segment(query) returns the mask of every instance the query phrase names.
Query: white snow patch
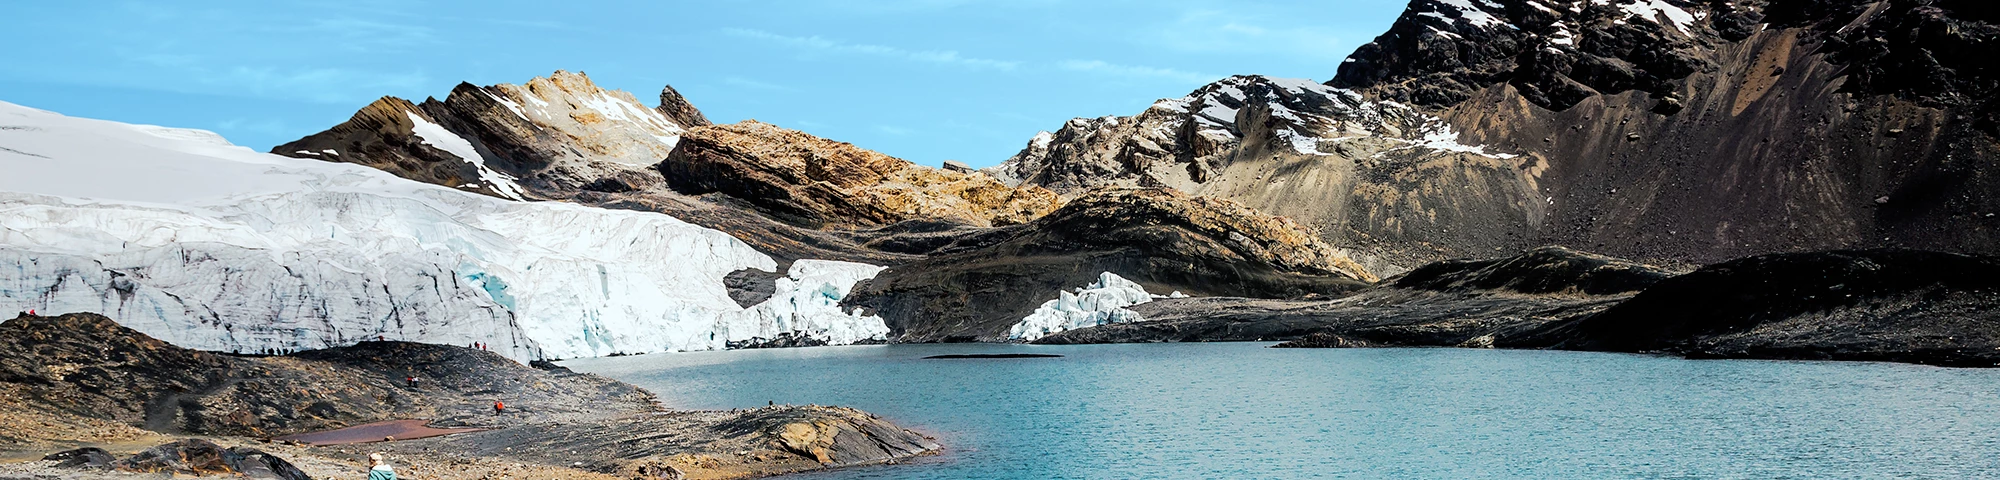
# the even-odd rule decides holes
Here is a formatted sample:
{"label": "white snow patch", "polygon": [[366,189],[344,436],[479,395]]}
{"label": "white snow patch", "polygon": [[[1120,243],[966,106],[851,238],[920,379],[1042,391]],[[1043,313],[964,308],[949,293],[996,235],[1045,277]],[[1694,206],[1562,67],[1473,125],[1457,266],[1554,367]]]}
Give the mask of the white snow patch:
{"label": "white snow patch", "polygon": [[1044,303],[1036,311],[1024,318],[1010,330],[1009,338],[1018,341],[1032,341],[1058,332],[1107,324],[1140,321],[1142,317],[1124,307],[1146,303],[1158,298],[1183,298],[1187,296],[1176,291],[1169,295],[1150,295],[1140,285],[1109,272],[1102,272],[1095,283],[1072,292],[1061,292],[1058,298]]}
{"label": "white snow patch", "polygon": [[1636,3],[1621,5],[1622,9],[1629,13],[1628,18],[1636,17],[1650,21],[1657,21],[1658,16],[1664,15],[1674,27],[1684,33],[1690,33],[1689,28],[1695,20],[1694,16],[1684,10],[1669,3],[1665,0],[1637,0]]}
{"label": "white snow patch", "polygon": [[651,136],[661,143],[671,147],[676,144],[683,129],[655,111],[622,99],[613,97],[607,93],[600,91],[593,95],[582,97],[582,107],[598,112],[608,118],[641,125],[649,128]]}
{"label": "white snow patch", "polygon": [[534,122],[528,117],[520,104],[502,96],[493,94],[482,89],[489,97],[506,107],[518,117],[532,125]]}
{"label": "white snow patch", "polygon": [[1460,17],[1475,26],[1485,27],[1506,24],[1506,22],[1481,9],[1469,0],[1440,0],[1440,2],[1454,7],[1459,11]]}
{"label": "white snow patch", "polygon": [[515,200],[523,200],[522,190],[511,175],[491,169],[470,142],[438,125],[421,118],[414,112],[404,112],[413,123],[413,133],[419,137],[423,143],[447,152],[468,163],[475,165],[481,179],[504,197]]}

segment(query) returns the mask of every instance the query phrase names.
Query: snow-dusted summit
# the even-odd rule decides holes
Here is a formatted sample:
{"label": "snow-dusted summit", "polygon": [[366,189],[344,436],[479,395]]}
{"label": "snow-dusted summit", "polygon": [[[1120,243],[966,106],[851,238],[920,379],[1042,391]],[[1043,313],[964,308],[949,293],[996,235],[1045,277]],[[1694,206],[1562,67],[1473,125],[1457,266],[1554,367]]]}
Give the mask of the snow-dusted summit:
{"label": "snow-dusted summit", "polygon": [[[0,244],[0,309],[102,313],[142,332],[189,348],[249,352],[319,348],[379,338],[463,345],[481,342],[516,359],[707,349],[783,335],[810,337],[833,344],[884,338],[881,319],[842,312],[834,304],[855,282],[870,277],[880,267],[839,262],[799,261],[768,304],[742,308],[728,297],[722,277],[740,269],[775,270],[774,260],[720,231],[695,226],[665,215],[543,202],[518,202],[407,180],[368,167],[270,155],[231,145],[214,133],[82,119],[0,102]],[[449,139],[418,132],[447,153],[461,147]]]}

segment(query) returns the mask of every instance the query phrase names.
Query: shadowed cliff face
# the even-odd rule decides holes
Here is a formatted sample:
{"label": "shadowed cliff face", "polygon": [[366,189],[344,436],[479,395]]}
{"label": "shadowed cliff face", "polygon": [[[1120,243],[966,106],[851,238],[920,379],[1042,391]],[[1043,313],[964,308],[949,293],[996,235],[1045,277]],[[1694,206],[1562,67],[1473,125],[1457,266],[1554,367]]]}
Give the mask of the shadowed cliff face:
{"label": "shadowed cliff face", "polygon": [[1329,84],[1436,108],[1462,132],[1460,141],[1522,154],[1536,169],[1547,213],[1533,229],[1535,242],[1567,244],[1615,255],[1672,263],[1707,262],[1774,251],[1889,246],[1968,252],[2000,252],[2000,181],[1986,164],[1997,155],[1993,133],[1993,62],[2000,32],[1986,3],[1937,1],[1825,1],[1801,0],[1717,2],[1543,1],[1453,2],[1418,0],[1388,33],[1360,49]]}
{"label": "shadowed cliff face", "polygon": [[1087,284],[1109,271],[1158,292],[1179,291],[1189,294],[1276,297],[1323,295],[1355,289],[1376,278],[1341,251],[1326,246],[1288,221],[1227,201],[1194,197],[1163,189],[1110,189],[1079,198],[1054,213],[1025,225],[991,230],[963,238],[920,261],[892,268],[856,287],[847,304],[866,307],[882,316],[901,341],[1004,341],[1009,328],[1042,303],[1073,287]]}
{"label": "shadowed cliff face", "polygon": [[2000,271],[1993,258],[1907,250],[1869,250],[1778,254],[1754,257],[1713,265],[1662,282],[1605,312],[1507,342],[1567,349],[1625,351],[1663,351],[1698,357],[1735,358],[1821,358],[1900,361],[1969,366],[2000,366]]}

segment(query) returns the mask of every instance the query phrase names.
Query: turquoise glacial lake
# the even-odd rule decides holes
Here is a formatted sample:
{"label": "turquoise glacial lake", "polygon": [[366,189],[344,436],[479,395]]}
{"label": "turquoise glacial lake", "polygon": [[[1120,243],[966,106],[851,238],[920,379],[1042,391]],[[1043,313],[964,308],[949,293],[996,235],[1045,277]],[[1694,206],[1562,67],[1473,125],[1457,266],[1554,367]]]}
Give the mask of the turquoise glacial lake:
{"label": "turquoise glacial lake", "polygon": [[[2000,371],[1875,363],[1695,360],[1626,354],[1453,349],[1270,349],[1266,343],[1065,346],[989,345],[895,345],[684,353],[567,361],[575,370],[599,373],[649,388],[673,409],[721,409],[764,406],[766,402],[855,406],[938,438],[947,452],[897,465],[856,468],[786,477],[805,479],[1259,479],[1332,478],[1389,479],[1641,479],[2000,478]],[[1063,358],[924,360],[924,356],[965,353],[1043,353]]]}

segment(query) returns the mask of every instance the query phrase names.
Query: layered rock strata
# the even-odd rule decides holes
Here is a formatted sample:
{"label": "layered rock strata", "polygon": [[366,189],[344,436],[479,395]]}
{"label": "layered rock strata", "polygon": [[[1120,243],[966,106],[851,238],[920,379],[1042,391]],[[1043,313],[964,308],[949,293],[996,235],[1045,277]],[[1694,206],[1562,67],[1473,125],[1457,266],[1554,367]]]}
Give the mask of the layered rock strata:
{"label": "layered rock strata", "polygon": [[1105,189],[1074,200],[1056,212],[1028,224],[995,229],[956,240],[922,260],[892,268],[858,285],[847,305],[864,306],[882,317],[901,341],[1006,340],[1009,329],[1046,300],[1075,285],[1088,284],[1107,271],[1142,285],[1148,291],[1178,291],[1197,296],[1223,295],[1285,298],[1329,294],[1358,288],[1377,278],[1370,271],[1290,222],[1229,201],[1190,196],[1167,189]]}

